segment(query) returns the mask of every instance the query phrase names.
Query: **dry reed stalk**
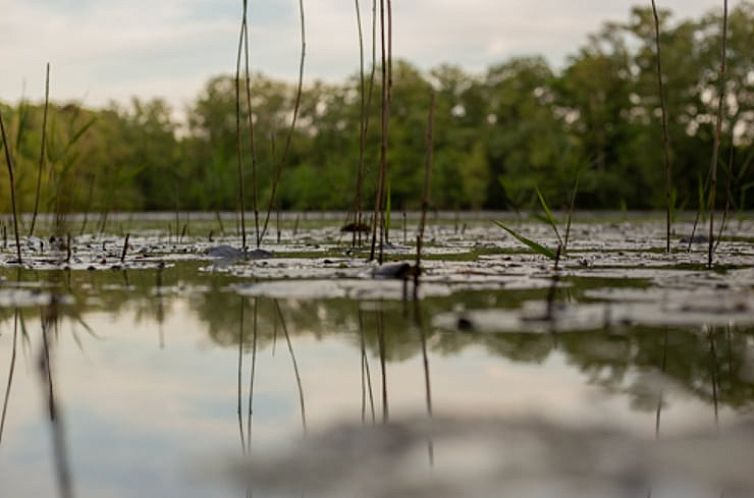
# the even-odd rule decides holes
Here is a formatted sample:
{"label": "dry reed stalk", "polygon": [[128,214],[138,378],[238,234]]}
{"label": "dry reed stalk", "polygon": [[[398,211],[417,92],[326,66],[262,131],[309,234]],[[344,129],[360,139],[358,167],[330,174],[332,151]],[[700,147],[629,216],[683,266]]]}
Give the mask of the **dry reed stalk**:
{"label": "dry reed stalk", "polygon": [[35,199],[33,213],[29,233],[30,238],[33,234],[38,214],[41,191],[41,185],[42,173],[45,165],[46,143],[46,137],[48,116],[50,79],[50,64],[47,62],[46,69],[45,98],[43,117],[43,121],[41,142],[36,185]]}
{"label": "dry reed stalk", "polygon": [[358,35],[360,68],[359,74],[360,114],[359,147],[359,156],[357,168],[356,190],[353,207],[354,215],[354,222],[357,229],[353,232],[352,241],[352,246],[355,247],[358,239],[359,246],[361,242],[361,229],[360,231],[361,219],[362,189],[365,157],[366,139],[366,122],[367,118],[365,77],[364,68],[364,41],[360,5],[358,0],[354,0],[356,13]]}
{"label": "dry reed stalk", "polygon": [[295,98],[292,120],[289,128],[281,157],[274,172],[270,197],[265,215],[265,218],[259,240],[259,246],[266,235],[272,210],[275,204],[276,195],[280,182],[283,169],[287,161],[289,155],[293,137],[298,119],[303,91],[303,84],[306,50],[306,43],[305,14],[303,0],[298,0],[299,8],[300,30],[301,45],[297,88]]}
{"label": "dry reed stalk", "polygon": [[235,113],[237,152],[237,162],[239,186],[239,201],[240,227],[242,242],[242,250],[246,252],[246,233],[245,212],[244,165],[241,126],[241,63],[244,44],[246,33],[247,7],[247,0],[243,0],[243,16],[239,36],[236,65],[235,82]]}
{"label": "dry reed stalk", "polygon": [[380,226],[380,254],[379,263],[382,263],[384,225],[384,202],[387,165],[388,131],[389,127],[388,122],[388,83],[385,15],[385,0],[380,0],[381,62],[381,127],[380,162],[374,212],[372,220],[372,234],[369,261],[375,260],[378,222]]}
{"label": "dry reed stalk", "polygon": [[725,79],[727,68],[728,6],[728,0],[723,0],[723,19],[721,61],[719,77],[717,116],[716,121],[712,158],[710,168],[710,187],[708,207],[709,215],[708,263],[707,264],[708,268],[712,269],[714,248],[714,219],[716,200],[717,178],[718,163],[721,138],[725,92]]}
{"label": "dry reed stalk", "polygon": [[126,257],[129,244],[130,234],[131,233],[127,233],[125,237],[125,238],[120,259],[120,260],[122,264],[124,262]]}
{"label": "dry reed stalk", "polygon": [[16,199],[15,183],[13,162],[10,149],[10,143],[8,142],[4,122],[0,111],[0,137],[4,146],[5,157],[9,176],[9,183],[11,198],[13,220],[14,222],[14,231],[16,243],[18,265],[22,264],[22,258],[19,233],[18,217]]}
{"label": "dry reed stalk", "polygon": [[668,116],[665,98],[665,93],[663,76],[660,25],[660,21],[655,0],[651,0],[655,29],[656,53],[656,66],[658,82],[658,89],[661,109],[662,121],[663,150],[665,171],[666,193],[666,252],[670,254],[671,248],[670,240],[671,234],[672,188],[672,169],[670,143],[668,128]]}
{"label": "dry reed stalk", "polygon": [[425,166],[421,210],[421,215],[417,240],[416,260],[414,274],[414,299],[416,300],[418,296],[419,277],[421,272],[421,251],[423,243],[427,212],[429,205],[432,167],[433,163],[433,149],[434,115],[436,99],[434,91],[430,94],[430,101],[427,126],[426,142]]}
{"label": "dry reed stalk", "polygon": [[251,75],[249,59],[249,33],[247,17],[247,9],[244,7],[244,57],[245,63],[244,67],[245,81],[245,88],[247,108],[247,124],[248,128],[251,153],[251,169],[252,207],[254,215],[255,231],[255,237],[257,248],[260,246],[260,242],[258,199],[257,160],[255,130],[251,93]]}

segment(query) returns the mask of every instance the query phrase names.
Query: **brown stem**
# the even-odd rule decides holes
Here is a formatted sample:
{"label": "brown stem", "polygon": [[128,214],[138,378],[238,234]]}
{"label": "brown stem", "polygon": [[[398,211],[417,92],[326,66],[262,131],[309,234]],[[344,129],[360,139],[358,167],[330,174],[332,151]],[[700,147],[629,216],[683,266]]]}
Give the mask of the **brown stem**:
{"label": "brown stem", "polygon": [[388,109],[389,105],[388,98],[387,52],[386,43],[385,14],[385,0],[380,0],[381,38],[381,130],[380,157],[380,163],[374,212],[372,220],[372,236],[369,260],[371,261],[375,259],[378,219],[380,224],[380,257],[382,254],[382,240],[384,228],[384,194],[386,178],[387,164],[388,132]]}
{"label": "brown stem", "polygon": [[246,34],[247,0],[243,1],[243,18],[240,30],[238,46],[235,79],[235,111],[237,154],[238,179],[239,183],[239,205],[242,245],[242,250],[246,252],[246,234],[245,211],[244,168],[243,152],[241,130],[241,63],[244,41]]}
{"label": "brown stem", "polygon": [[14,229],[16,244],[18,264],[22,264],[22,258],[19,233],[15,186],[13,161],[11,156],[10,147],[7,137],[3,119],[2,116],[2,112],[0,112],[0,136],[4,145],[5,156],[9,177],[9,184],[10,188],[12,209],[13,213]]}
{"label": "brown stem", "polygon": [[41,180],[45,162],[46,146],[46,135],[48,115],[49,99],[50,63],[47,63],[46,68],[45,101],[43,115],[43,122],[41,143],[37,177],[34,208],[29,233],[30,238],[33,234],[34,230],[39,208],[41,189]]}
{"label": "brown stem", "polygon": [[125,260],[127,253],[129,242],[130,237],[130,233],[127,233],[125,237],[124,244],[122,250],[121,258],[120,259],[120,260],[122,264]]}
{"label": "brown stem", "polygon": [[295,131],[300,109],[303,87],[303,82],[306,51],[306,41],[305,16],[303,0],[299,0],[299,8],[301,45],[298,80],[292,120],[287,134],[283,152],[275,170],[272,185],[272,189],[266,212],[263,226],[259,241],[260,246],[267,231],[272,210],[275,203],[275,198],[281,177],[283,168],[289,156],[293,135]]}
{"label": "brown stem", "polygon": [[[247,17],[247,8],[244,6],[244,54],[245,64],[244,68],[245,74],[245,86],[247,109],[247,116],[251,154],[251,172],[252,194],[252,207],[254,214],[256,244],[259,248],[260,242],[258,199],[257,170],[257,158],[255,132],[255,127],[253,119],[253,112],[251,94],[251,77],[249,59],[249,33]],[[244,0],[246,6],[246,0]]]}
{"label": "brown stem", "polygon": [[360,61],[360,80],[359,84],[360,102],[360,119],[359,142],[359,158],[357,166],[356,190],[353,207],[353,213],[356,229],[353,233],[352,246],[356,247],[357,237],[360,245],[361,233],[360,229],[361,221],[362,189],[366,142],[366,122],[367,118],[365,78],[364,67],[364,44],[360,5],[358,0],[354,0],[355,4],[358,34]]}
{"label": "brown stem", "polygon": [[725,88],[725,79],[727,68],[727,43],[728,21],[728,0],[724,0],[723,17],[722,45],[721,62],[719,77],[718,100],[717,115],[713,148],[713,153],[710,168],[710,184],[709,201],[708,206],[710,219],[709,224],[708,259],[708,268],[712,269],[714,248],[714,214],[716,202],[717,176],[719,152],[720,146],[724,106]]}
{"label": "brown stem", "polygon": [[669,134],[668,129],[668,120],[663,77],[661,44],[660,33],[660,21],[655,0],[651,0],[655,27],[655,35],[657,57],[656,62],[657,68],[658,88],[662,118],[663,148],[665,172],[666,194],[666,252],[670,254],[671,248],[671,244],[670,240],[671,234],[672,188],[672,169]]}
{"label": "brown stem", "polygon": [[417,236],[417,241],[416,258],[414,276],[414,298],[418,298],[418,292],[419,278],[421,271],[421,253],[426,222],[426,217],[429,204],[433,158],[433,136],[434,128],[435,94],[432,90],[430,97],[427,126],[424,180],[422,197],[421,212],[421,216],[419,226],[419,232]]}

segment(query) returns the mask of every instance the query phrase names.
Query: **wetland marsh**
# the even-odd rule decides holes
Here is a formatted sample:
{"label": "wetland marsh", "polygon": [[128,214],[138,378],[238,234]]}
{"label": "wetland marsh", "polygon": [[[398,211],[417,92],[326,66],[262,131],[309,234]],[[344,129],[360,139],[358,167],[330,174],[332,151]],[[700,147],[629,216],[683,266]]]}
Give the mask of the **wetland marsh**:
{"label": "wetland marsh", "polygon": [[[72,237],[70,250],[46,239],[24,240],[24,265],[15,265],[12,245],[0,253],[0,346],[5,404],[0,450],[0,483],[7,496],[52,496],[66,487],[71,496],[299,496],[488,496],[511,493],[523,496],[611,496],[704,496],[705,491],[732,496],[754,496],[754,482],[739,462],[754,451],[744,443],[754,436],[750,416],[754,395],[754,225],[747,219],[733,221],[717,249],[715,269],[706,270],[706,245],[680,242],[691,225],[678,223],[673,254],[664,254],[664,224],[649,218],[601,218],[573,225],[572,242],[557,269],[485,219],[430,220],[417,300],[411,279],[384,270],[402,262],[413,265],[414,249],[397,225],[381,266],[367,261],[333,220],[284,220],[279,242],[244,258],[236,235],[209,234],[214,222],[196,219],[182,237],[159,230],[157,220],[124,223],[130,238],[123,258],[124,236],[100,234]],[[547,226],[523,221],[516,228],[547,246],[557,244]],[[411,216],[405,228],[410,242],[416,227]]]}

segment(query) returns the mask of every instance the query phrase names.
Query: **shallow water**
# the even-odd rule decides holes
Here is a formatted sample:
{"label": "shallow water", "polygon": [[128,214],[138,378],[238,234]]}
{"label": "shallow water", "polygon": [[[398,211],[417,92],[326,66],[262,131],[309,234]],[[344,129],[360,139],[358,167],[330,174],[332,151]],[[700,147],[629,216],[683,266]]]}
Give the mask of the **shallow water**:
{"label": "shallow water", "polygon": [[[463,230],[452,225],[431,225],[424,275],[415,301],[411,282],[381,278],[374,265],[354,256],[335,225],[284,231],[271,259],[211,258],[206,250],[225,244],[238,247],[237,237],[169,238],[156,232],[133,232],[122,262],[123,237],[74,237],[70,259],[65,249],[31,251],[40,241],[26,241],[27,256],[23,269],[13,264],[12,246],[0,252],[0,393],[7,402],[0,444],[0,496],[52,496],[70,489],[73,496],[109,497],[274,496],[495,496],[503,491],[520,496],[647,496],[720,496],[754,496],[754,484],[747,472],[736,472],[735,441],[747,440],[754,397],[754,256],[751,222],[736,224],[718,250],[716,272],[704,270],[704,244],[687,254],[678,234],[672,256],[661,253],[663,226],[648,222],[576,225],[571,251],[558,271],[487,223],[471,223]],[[413,248],[399,239],[387,259],[411,262]],[[532,237],[553,245],[552,235],[537,224],[522,227]],[[694,461],[687,462],[668,444],[696,444]],[[721,445],[722,459],[709,447]]]}

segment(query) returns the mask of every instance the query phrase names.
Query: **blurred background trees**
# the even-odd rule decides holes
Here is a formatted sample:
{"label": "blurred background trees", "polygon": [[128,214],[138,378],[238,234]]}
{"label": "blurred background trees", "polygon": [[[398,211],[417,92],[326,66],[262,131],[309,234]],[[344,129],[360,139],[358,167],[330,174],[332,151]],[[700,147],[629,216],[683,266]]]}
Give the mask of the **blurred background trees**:
{"label": "blurred background trees", "polygon": [[[581,174],[580,209],[662,208],[664,189],[659,101],[656,90],[654,34],[650,9],[634,8],[626,23],[607,23],[557,69],[538,56],[518,57],[491,66],[482,74],[472,74],[456,66],[444,65],[425,72],[407,61],[395,61],[389,158],[391,202],[394,209],[419,208],[425,149],[425,124],[431,89],[436,92],[435,166],[432,180],[434,209],[520,209],[535,201],[535,189],[540,189],[554,208],[566,205],[577,174]],[[86,109],[75,103],[52,104],[42,194],[41,210],[108,211],[137,210],[234,210],[237,206],[235,89],[232,75],[213,77],[188,108],[178,113],[163,100],[134,99],[126,105],[113,104],[103,109]],[[677,207],[690,209],[698,205],[699,182],[705,180],[711,153],[720,51],[721,14],[713,11],[700,19],[676,21],[668,11],[661,13],[664,65]],[[341,84],[311,83],[305,87],[298,126],[294,132],[278,200],[280,209],[347,209],[352,206],[358,157],[360,106],[358,74]],[[754,1],[740,2],[730,15],[729,61],[721,167],[720,198],[730,189],[737,208],[753,208],[754,202],[746,196],[754,181]],[[260,206],[266,206],[273,169],[285,142],[295,96],[295,84],[255,74],[252,83],[252,108],[255,130]],[[21,210],[29,212],[33,206],[41,136],[42,104],[23,101],[15,105],[0,104],[10,128],[9,144],[15,157]],[[375,80],[367,142],[364,208],[371,206],[378,159],[380,82]],[[7,192],[7,175],[0,175],[0,191]],[[244,131],[243,147],[250,156],[248,130]]]}

